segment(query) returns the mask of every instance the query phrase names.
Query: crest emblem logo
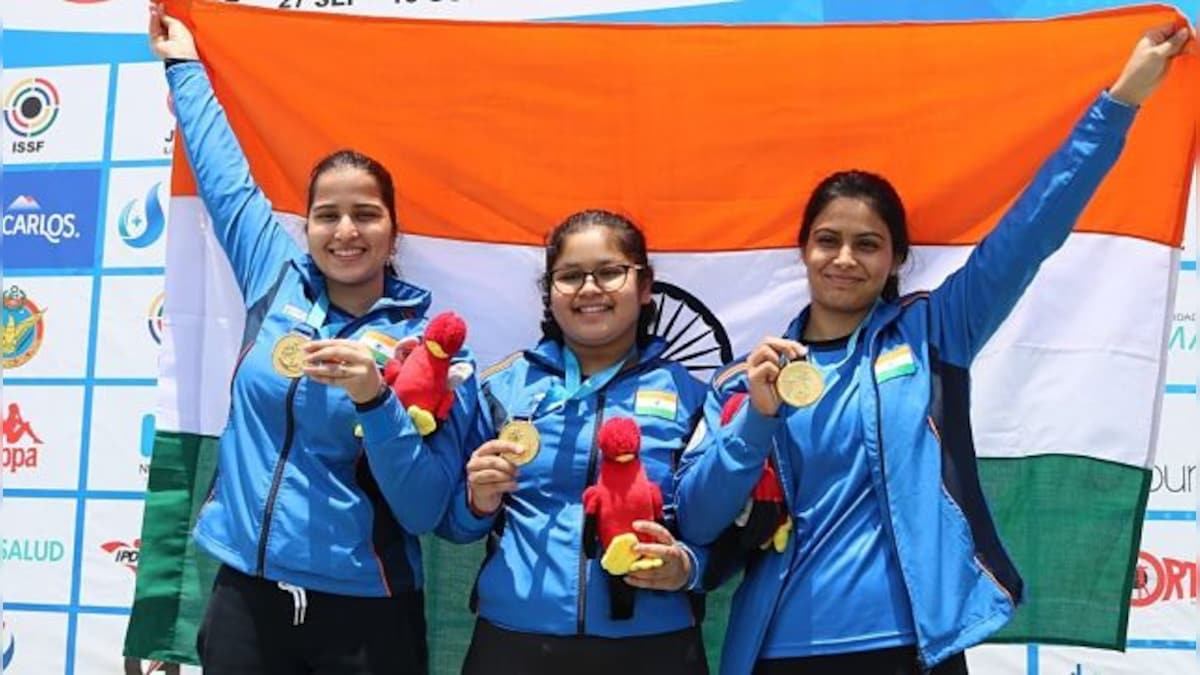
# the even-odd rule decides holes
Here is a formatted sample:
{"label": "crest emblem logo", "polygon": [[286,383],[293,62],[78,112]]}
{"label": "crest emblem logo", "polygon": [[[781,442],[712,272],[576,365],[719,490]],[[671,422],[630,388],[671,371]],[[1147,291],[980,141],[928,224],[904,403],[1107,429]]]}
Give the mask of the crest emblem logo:
{"label": "crest emblem logo", "polygon": [[40,348],[44,337],[44,316],[47,310],[38,307],[21,288],[14,285],[4,292],[0,317],[0,344],[3,356],[2,364],[4,369],[12,369],[22,366],[33,358]]}

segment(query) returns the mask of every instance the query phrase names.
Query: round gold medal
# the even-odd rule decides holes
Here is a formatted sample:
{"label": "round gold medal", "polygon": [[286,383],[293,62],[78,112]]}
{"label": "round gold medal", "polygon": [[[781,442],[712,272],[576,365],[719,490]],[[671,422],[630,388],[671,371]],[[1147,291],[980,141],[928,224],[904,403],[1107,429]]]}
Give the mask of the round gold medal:
{"label": "round gold medal", "polygon": [[529,420],[514,420],[507,423],[500,432],[499,440],[514,443],[522,448],[520,454],[509,454],[505,455],[513,464],[520,466],[528,463],[535,457],[539,449],[540,441],[539,433],[534,425]]}
{"label": "round gold medal", "polygon": [[303,372],[304,356],[304,345],[310,340],[306,337],[296,333],[288,333],[278,340],[272,350],[272,366],[276,372],[288,378],[296,378],[301,376]]}
{"label": "round gold medal", "polygon": [[824,389],[823,377],[820,371],[807,361],[792,361],[782,368],[775,383],[776,391],[784,402],[794,407],[807,407],[820,399]]}

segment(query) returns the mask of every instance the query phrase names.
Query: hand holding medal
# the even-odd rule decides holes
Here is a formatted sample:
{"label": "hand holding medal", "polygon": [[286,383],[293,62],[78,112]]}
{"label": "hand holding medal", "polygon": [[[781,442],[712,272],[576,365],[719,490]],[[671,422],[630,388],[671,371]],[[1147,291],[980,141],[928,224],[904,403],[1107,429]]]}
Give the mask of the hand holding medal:
{"label": "hand holding medal", "polygon": [[822,390],[820,373],[804,359],[808,353],[806,347],[798,342],[778,337],[766,337],[746,359],[751,403],[759,414],[770,417],[775,416],[782,401],[797,407],[811,404],[819,397]]}
{"label": "hand holding medal", "polygon": [[807,360],[790,361],[785,355],[780,357],[780,371],[775,382],[776,391],[781,400],[791,406],[799,408],[811,405],[821,398],[824,390],[824,381],[823,376],[819,370]]}
{"label": "hand holding medal", "polygon": [[516,466],[521,466],[531,461],[536,455],[540,446],[540,435],[531,420],[519,419],[508,422],[500,431],[499,440],[509,443],[519,450],[519,452],[505,454],[506,458]]}
{"label": "hand holding medal", "polygon": [[374,354],[368,346],[354,340],[336,339],[332,340],[316,340],[304,342],[301,346],[305,358],[301,373],[318,383],[344,388],[352,400],[359,403],[369,401],[379,394],[383,381]]}
{"label": "hand holding medal", "polygon": [[486,442],[473,452],[466,466],[469,503],[472,509],[481,515],[487,515],[494,512],[500,507],[504,494],[517,490],[517,478],[518,468],[510,458],[520,455],[524,450],[521,446],[509,441],[497,439]]}
{"label": "hand holding medal", "polygon": [[304,348],[311,338],[298,332],[289,332],[280,338],[273,347],[271,357],[273,369],[279,374],[290,379],[299,378],[303,373],[305,354]]}

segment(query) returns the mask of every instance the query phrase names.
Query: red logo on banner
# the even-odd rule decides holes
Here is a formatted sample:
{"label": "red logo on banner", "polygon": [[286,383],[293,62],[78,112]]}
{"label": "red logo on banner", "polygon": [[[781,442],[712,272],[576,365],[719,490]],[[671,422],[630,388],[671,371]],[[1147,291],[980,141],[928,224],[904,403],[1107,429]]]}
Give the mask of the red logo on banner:
{"label": "red logo on banner", "polygon": [[1161,602],[1167,602],[1179,600],[1194,600],[1197,596],[1197,565],[1196,561],[1167,558],[1158,558],[1144,551],[1139,553],[1139,559],[1135,570],[1131,603],[1131,607],[1145,607]]}
{"label": "red logo on banner", "polygon": [[3,421],[3,428],[4,440],[6,445],[16,444],[26,438],[37,444],[42,444],[43,442],[34,431],[29,423],[24,418],[17,403],[9,403],[8,411]]}
{"label": "red logo on banner", "polygon": [[3,440],[2,455],[2,467],[13,474],[21,469],[37,469],[39,449],[43,442],[29,421],[25,420],[18,404],[14,402],[9,404],[2,425]]}
{"label": "red logo on banner", "polygon": [[140,539],[135,539],[131,544],[121,541],[115,540],[101,544],[101,548],[108,553],[113,554],[114,558],[114,563],[124,566],[136,575],[138,562],[140,551]]}

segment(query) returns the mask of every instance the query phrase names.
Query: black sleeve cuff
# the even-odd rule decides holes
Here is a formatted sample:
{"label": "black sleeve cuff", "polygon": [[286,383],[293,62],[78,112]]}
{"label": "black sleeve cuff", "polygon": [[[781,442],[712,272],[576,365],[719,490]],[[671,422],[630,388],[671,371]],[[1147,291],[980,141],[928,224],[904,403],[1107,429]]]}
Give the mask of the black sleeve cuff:
{"label": "black sleeve cuff", "polygon": [[357,402],[354,403],[356,411],[360,413],[367,412],[381,406],[392,394],[391,387],[384,383],[381,386],[379,391],[376,396],[369,400],[361,403]]}
{"label": "black sleeve cuff", "polygon": [[164,68],[169,69],[174,66],[179,64],[196,62],[200,59],[182,58],[166,58],[164,61]]}

